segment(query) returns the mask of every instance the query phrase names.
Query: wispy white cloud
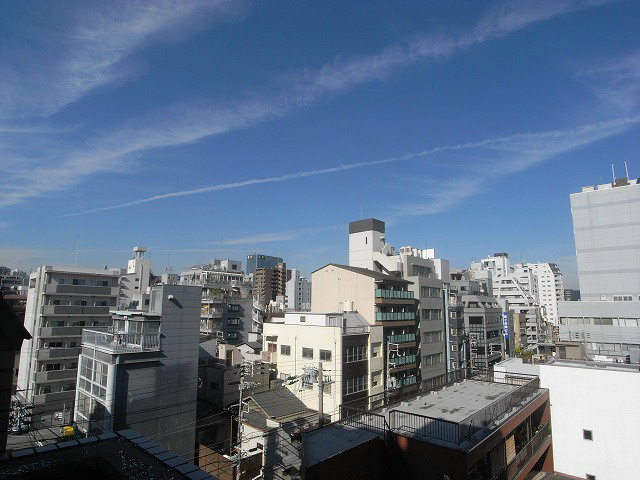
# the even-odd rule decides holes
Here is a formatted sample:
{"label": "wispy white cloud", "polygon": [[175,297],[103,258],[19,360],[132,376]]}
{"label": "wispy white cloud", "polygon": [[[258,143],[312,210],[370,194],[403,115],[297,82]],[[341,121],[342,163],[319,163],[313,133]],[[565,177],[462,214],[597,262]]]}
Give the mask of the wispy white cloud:
{"label": "wispy white cloud", "polygon": [[222,240],[221,245],[258,245],[264,243],[286,241],[294,240],[306,235],[331,230],[339,229],[345,227],[342,225],[327,225],[323,226],[313,227],[277,232],[263,233],[254,234],[232,239]]}
{"label": "wispy white cloud", "polygon": [[[369,55],[330,62],[319,69],[311,69],[291,74],[281,81],[282,89],[276,93],[254,92],[237,101],[214,104],[182,104],[159,110],[144,118],[127,122],[124,128],[88,142],[87,146],[39,158],[38,164],[17,172],[0,185],[0,206],[12,205],[31,198],[67,189],[83,181],[87,176],[108,171],[112,172],[131,164],[135,157],[150,150],[196,142],[205,138],[248,127],[298,110],[314,103],[328,95],[335,95],[369,82],[383,80],[396,71],[416,63],[448,57],[461,50],[516,32],[534,23],[551,19],[559,15],[605,3],[601,1],[584,2],[563,0],[537,2],[534,9],[529,2],[513,2],[490,11],[473,28],[466,32],[417,37]],[[116,68],[130,52],[173,21],[191,18],[205,6],[227,12],[229,2],[199,2],[195,0],[184,4],[174,12],[173,3],[162,2],[150,8],[156,13],[150,14],[138,4],[131,13],[127,8],[115,19],[98,17],[87,24],[97,26],[95,35],[85,23],[83,38],[88,39],[86,58],[96,63],[85,67],[85,54],[77,54],[71,63],[73,75],[65,74],[62,84],[74,86],[54,95],[55,101],[41,101],[35,95],[34,104],[43,105],[50,111],[77,98],[96,86],[115,81],[123,70]],[[105,209],[137,205],[161,199],[336,172],[373,164],[365,163],[295,173],[279,177],[255,179],[179,192],[172,192],[111,207]],[[14,95],[9,91],[0,92],[0,105]],[[123,41],[110,39],[121,29],[125,37]],[[19,98],[30,98],[26,93]]]}
{"label": "wispy white cloud", "polygon": [[[474,172],[476,176],[439,184],[438,189],[427,192],[428,202],[420,204],[398,206],[397,213],[404,211],[408,214],[428,214],[448,210],[467,198],[478,193],[484,179],[512,174],[540,163],[558,155],[620,133],[640,124],[640,115],[597,123],[585,125],[570,129],[541,132],[530,132],[472,142],[440,146],[406,154],[372,161],[346,164],[320,169],[304,171],[269,177],[249,179],[199,188],[165,193],[113,205],[86,210],[65,215],[66,217],[136,206],[157,201],[264,184],[287,181],[336,173],[350,170],[414,160],[448,152],[467,150],[483,152],[483,160],[471,165],[466,165],[464,170]],[[286,236],[289,232],[280,232],[280,236]]]}
{"label": "wispy white cloud", "polygon": [[7,228],[11,225],[7,222],[0,222],[0,229],[3,228]]}
{"label": "wispy white cloud", "polygon": [[[241,0],[186,0],[178,2],[167,0],[152,0],[143,2],[122,1],[108,4],[81,4],[80,10],[69,14],[59,27],[65,31],[34,32],[34,42],[39,42],[38,48],[29,52],[6,43],[0,53],[14,61],[0,68],[3,79],[0,83],[0,116],[5,118],[46,116],[75,101],[97,88],[122,82],[131,77],[139,68],[125,61],[136,50],[150,41],[159,41],[162,33],[163,39],[172,38],[193,30],[193,25],[204,17],[228,18],[242,11],[245,2]],[[65,6],[57,5],[57,12],[63,11]]]}

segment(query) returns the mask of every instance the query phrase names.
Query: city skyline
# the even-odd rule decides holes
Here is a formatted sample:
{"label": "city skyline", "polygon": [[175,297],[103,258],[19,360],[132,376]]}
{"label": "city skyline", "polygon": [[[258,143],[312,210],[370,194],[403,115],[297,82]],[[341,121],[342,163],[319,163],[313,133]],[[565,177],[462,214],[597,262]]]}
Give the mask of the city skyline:
{"label": "city skyline", "polygon": [[577,288],[574,245],[568,195],[585,186],[610,181],[612,162],[622,177],[626,160],[632,178],[640,171],[633,154],[638,150],[640,45],[634,20],[640,13],[638,4],[628,1],[572,1],[393,6],[382,3],[324,4],[194,1],[175,5],[168,2],[124,3],[117,9],[89,3],[37,4],[10,2],[0,22],[0,69],[0,165],[6,173],[0,181],[0,263],[28,270],[42,264],[74,265],[77,243],[79,267],[124,266],[134,244],[148,246],[155,273],[205,262],[214,257],[243,260],[253,251],[279,256],[306,275],[328,262],[347,263],[347,222],[371,216],[386,221],[391,244],[433,248],[455,268],[503,250],[515,261],[558,263],[568,287]]}

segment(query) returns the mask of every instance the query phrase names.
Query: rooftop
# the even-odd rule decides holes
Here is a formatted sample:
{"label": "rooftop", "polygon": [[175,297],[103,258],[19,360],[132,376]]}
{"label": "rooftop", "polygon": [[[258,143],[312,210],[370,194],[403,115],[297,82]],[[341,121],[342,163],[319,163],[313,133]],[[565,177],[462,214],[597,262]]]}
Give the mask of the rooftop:
{"label": "rooftop", "polygon": [[318,269],[311,273],[314,273],[320,270],[329,266],[332,266],[355,273],[373,278],[377,281],[382,282],[390,282],[400,284],[407,284],[405,285],[413,284],[413,282],[394,276],[385,274],[364,268],[348,266],[339,264],[330,263]]}

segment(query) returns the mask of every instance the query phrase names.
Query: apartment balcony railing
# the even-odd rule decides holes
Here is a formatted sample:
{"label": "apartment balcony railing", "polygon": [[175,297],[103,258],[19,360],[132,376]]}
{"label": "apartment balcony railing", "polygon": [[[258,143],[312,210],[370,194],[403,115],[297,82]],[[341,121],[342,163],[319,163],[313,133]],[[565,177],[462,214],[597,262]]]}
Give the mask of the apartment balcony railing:
{"label": "apartment balcony railing", "polygon": [[404,299],[414,299],[414,292],[410,291],[397,290],[385,289],[375,289],[375,298],[383,298]]}
{"label": "apartment balcony railing", "polygon": [[35,373],[35,379],[34,379],[36,383],[41,383],[49,381],[68,379],[75,379],[77,375],[77,368],[72,369],[58,370],[41,371]]}
{"label": "apartment balcony railing", "polygon": [[82,315],[86,316],[103,315],[109,315],[109,309],[113,307],[105,306],[88,306],[66,305],[44,305],[42,315]]}
{"label": "apartment balcony railing", "polygon": [[151,352],[160,350],[160,333],[113,333],[102,331],[87,329],[82,330],[82,347],[95,348],[108,353],[124,353]]}
{"label": "apartment balcony railing", "polygon": [[267,363],[277,363],[277,352],[262,351],[261,354],[261,361]]}
{"label": "apartment balcony railing", "polygon": [[414,354],[410,354],[412,355],[407,355],[403,356],[395,357],[390,358],[389,361],[390,365],[394,366],[399,366],[414,363],[416,362],[416,355]]}
{"label": "apartment balcony railing", "polygon": [[40,336],[45,338],[50,337],[68,337],[81,336],[83,327],[77,326],[70,326],[66,327],[42,327],[40,330]]}
{"label": "apartment balcony railing", "polygon": [[[549,423],[543,425],[541,429],[536,433],[528,444],[523,448],[507,466],[506,470],[506,480],[512,480],[518,477],[521,472],[532,458],[540,449],[546,440],[551,434],[551,429]],[[504,476],[498,476],[495,478],[505,478]]]}
{"label": "apartment balcony railing", "polygon": [[411,320],[415,320],[417,315],[413,312],[376,312],[376,321],[388,321]]}
{"label": "apartment balcony railing", "polygon": [[100,286],[78,285],[56,284],[49,284],[45,286],[45,293],[50,294],[68,294],[81,295],[104,296],[118,296],[119,287]]}
{"label": "apartment balcony railing", "polygon": [[414,375],[408,377],[396,379],[396,385],[399,389],[400,388],[416,384],[418,378]]}
{"label": "apartment balcony railing", "polygon": [[416,334],[414,333],[409,333],[411,334],[406,334],[388,335],[387,338],[387,343],[400,343],[415,342],[416,340]]}
{"label": "apartment balcony railing", "polygon": [[80,349],[79,346],[75,348],[42,348],[37,351],[37,360],[46,360],[58,358],[73,357],[78,357]]}

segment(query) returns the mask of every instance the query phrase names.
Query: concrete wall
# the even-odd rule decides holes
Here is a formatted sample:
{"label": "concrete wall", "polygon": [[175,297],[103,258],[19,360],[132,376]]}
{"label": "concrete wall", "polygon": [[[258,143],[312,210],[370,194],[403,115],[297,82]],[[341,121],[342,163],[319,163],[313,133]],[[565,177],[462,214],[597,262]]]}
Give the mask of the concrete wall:
{"label": "concrete wall", "polygon": [[375,289],[374,279],[370,277],[342,269],[331,264],[318,270],[312,274],[312,311],[319,312],[342,312],[346,301],[353,301],[353,308],[365,318],[371,324],[375,323],[375,305],[374,301]]}

